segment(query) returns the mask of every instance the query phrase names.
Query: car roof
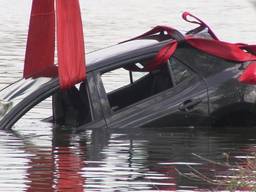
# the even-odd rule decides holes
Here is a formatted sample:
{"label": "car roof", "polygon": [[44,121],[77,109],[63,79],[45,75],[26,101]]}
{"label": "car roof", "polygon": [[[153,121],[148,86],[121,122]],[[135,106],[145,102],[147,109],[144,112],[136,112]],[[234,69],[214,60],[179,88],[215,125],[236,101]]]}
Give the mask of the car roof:
{"label": "car roof", "polygon": [[128,59],[132,57],[140,56],[146,54],[152,53],[156,53],[161,47],[171,41],[173,40],[171,39],[166,39],[162,41],[158,38],[150,37],[151,38],[146,38],[135,40],[129,41],[105,48],[92,52],[86,55],[86,60],[87,72],[91,71],[108,66],[115,63]]}

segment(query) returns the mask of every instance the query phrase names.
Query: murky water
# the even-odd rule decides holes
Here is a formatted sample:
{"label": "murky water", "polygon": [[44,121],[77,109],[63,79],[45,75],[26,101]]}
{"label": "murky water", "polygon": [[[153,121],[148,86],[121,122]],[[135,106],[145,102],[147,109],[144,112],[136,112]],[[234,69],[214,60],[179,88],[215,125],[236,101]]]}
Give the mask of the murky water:
{"label": "murky water", "polygon": [[[195,181],[178,174],[179,173],[190,173],[194,168],[208,177],[229,175],[231,171],[226,166],[217,166],[205,159],[200,158],[196,155],[220,162],[225,163],[228,156],[231,163],[243,162],[245,157],[256,151],[256,132],[253,128],[234,130],[230,128],[226,130],[188,129],[157,129],[109,130],[88,131],[80,133],[61,132],[54,132],[51,124],[39,120],[48,117],[50,112],[50,104],[46,101],[30,112],[16,124],[13,132],[0,131],[0,191],[121,191],[196,191],[217,190],[220,186],[213,186],[201,180]],[[207,21],[221,39],[234,42],[256,43],[256,27],[255,22],[256,10],[251,1],[221,0],[210,1],[196,0],[160,0],[156,1],[136,0],[123,1],[117,0],[81,0],[81,4],[85,29],[87,52],[110,45],[140,34],[158,24],[168,24],[185,31],[191,26],[180,20],[180,14],[185,10],[190,11]],[[18,0],[0,0],[0,83],[1,87],[14,81],[22,76],[23,60],[24,56],[29,13],[30,13],[31,0],[22,1]],[[123,78],[120,76],[114,76],[115,80]]]}

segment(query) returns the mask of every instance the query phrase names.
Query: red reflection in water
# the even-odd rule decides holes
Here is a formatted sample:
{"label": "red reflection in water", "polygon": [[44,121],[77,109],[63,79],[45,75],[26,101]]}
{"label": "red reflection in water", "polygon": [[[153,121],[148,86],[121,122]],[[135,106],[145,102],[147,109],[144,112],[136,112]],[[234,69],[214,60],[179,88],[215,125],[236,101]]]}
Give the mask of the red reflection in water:
{"label": "red reflection in water", "polygon": [[59,148],[58,149],[58,158],[56,161],[58,169],[57,170],[58,178],[56,183],[56,187],[57,191],[67,191],[80,192],[84,191],[83,187],[85,183],[85,180],[80,173],[82,168],[84,167],[84,163],[78,155],[74,153],[71,148],[61,147]]}
{"label": "red reflection in water", "polygon": [[33,153],[35,155],[30,159],[29,166],[30,166],[27,171],[28,188],[27,189],[28,192],[34,192],[49,191],[47,192],[56,191],[65,191],[80,192],[84,191],[85,182],[85,178],[83,178],[81,173],[84,166],[85,165],[83,160],[85,148],[82,146],[76,147],[70,146],[59,146],[55,147],[50,151],[37,151]]}
{"label": "red reflection in water", "polygon": [[30,187],[26,191],[31,192],[38,191],[39,192],[47,190],[50,191],[54,191],[53,188],[54,175],[52,170],[53,170],[54,165],[53,160],[51,155],[46,153],[41,152],[37,154],[35,155],[37,156],[32,157],[29,163],[30,168],[28,168],[27,173],[27,179],[29,182],[27,185]]}

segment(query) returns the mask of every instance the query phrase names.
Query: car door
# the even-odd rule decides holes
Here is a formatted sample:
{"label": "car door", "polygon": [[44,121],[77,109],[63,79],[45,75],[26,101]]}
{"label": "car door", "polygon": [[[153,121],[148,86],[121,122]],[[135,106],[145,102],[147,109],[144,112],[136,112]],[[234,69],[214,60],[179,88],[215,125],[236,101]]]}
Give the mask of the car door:
{"label": "car door", "polygon": [[168,108],[162,113],[164,113],[162,117],[158,117],[146,125],[151,126],[204,126],[209,125],[209,101],[208,96],[207,85],[204,79],[199,76],[192,68],[183,63],[179,60],[175,58],[171,58],[169,64],[171,69],[171,73],[172,79],[174,83],[174,87],[169,90],[170,94],[169,98],[164,98],[165,101],[161,101],[163,108]]}
{"label": "car door", "polygon": [[[142,92],[147,92],[147,86],[138,86],[141,91],[131,88],[133,86],[137,86],[136,83],[119,88],[113,93],[106,93],[102,79],[102,72],[99,71],[96,78],[98,89],[102,99],[101,101],[105,114],[105,118],[109,127],[114,128],[122,128],[150,126],[157,127],[184,126],[205,125],[208,117],[208,100],[207,87],[205,81],[196,74],[193,70],[176,60],[170,60],[166,65],[168,68],[172,86],[162,89],[154,94],[136,101],[137,102],[130,102],[122,108],[117,110],[111,107],[109,95],[119,93],[117,92],[122,92],[125,94],[119,94],[121,98],[116,98],[116,100],[130,100],[129,94],[133,95]],[[159,80],[161,82],[155,82],[153,83],[160,87],[167,81]],[[135,92],[127,91],[129,89],[136,90]],[[137,80],[142,82],[145,79]],[[152,74],[156,72],[154,71],[149,73]],[[116,81],[114,78],[112,83]],[[147,78],[148,73],[144,78]]]}

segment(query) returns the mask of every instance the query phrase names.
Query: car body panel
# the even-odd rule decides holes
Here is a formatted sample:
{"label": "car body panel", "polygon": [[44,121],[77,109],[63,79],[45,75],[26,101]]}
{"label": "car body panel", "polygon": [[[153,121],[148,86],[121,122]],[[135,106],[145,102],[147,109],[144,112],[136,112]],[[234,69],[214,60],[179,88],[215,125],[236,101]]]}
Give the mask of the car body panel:
{"label": "car body panel", "polygon": [[[124,128],[144,126],[186,126],[191,125],[191,121],[196,122],[195,124],[200,125],[204,125],[208,122],[204,120],[208,118],[208,100],[207,87],[205,82],[198,76],[196,74],[185,82],[176,87],[169,89],[158,94],[138,102],[127,107],[117,112],[111,112],[107,97],[102,83],[99,74],[101,73],[99,70],[96,86],[97,84],[99,92],[101,95],[102,101],[101,101],[104,108],[105,116],[108,126],[112,128]],[[191,105],[188,110],[185,106],[187,105]],[[183,110],[182,107],[185,107]]]}

